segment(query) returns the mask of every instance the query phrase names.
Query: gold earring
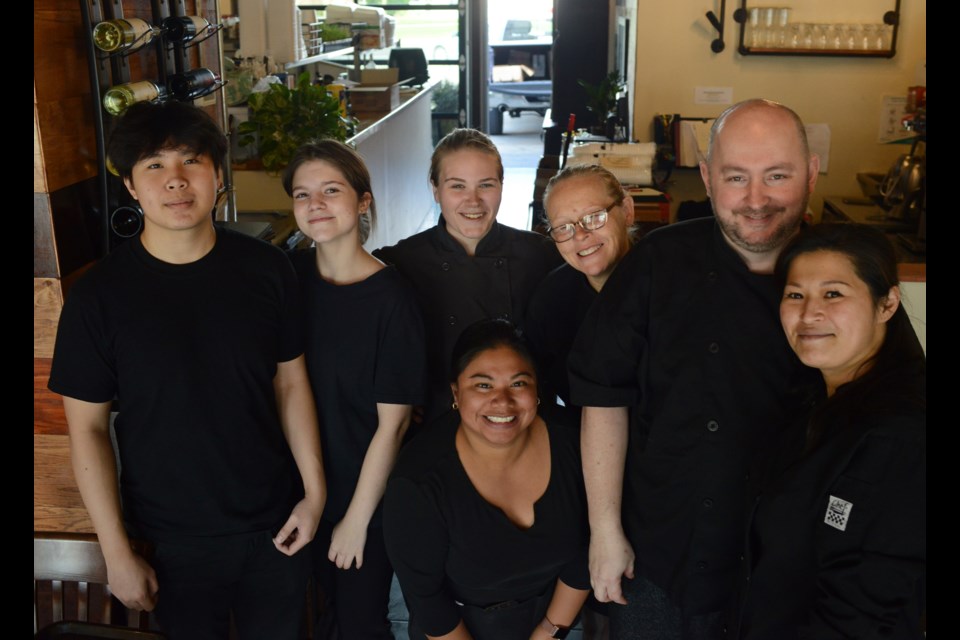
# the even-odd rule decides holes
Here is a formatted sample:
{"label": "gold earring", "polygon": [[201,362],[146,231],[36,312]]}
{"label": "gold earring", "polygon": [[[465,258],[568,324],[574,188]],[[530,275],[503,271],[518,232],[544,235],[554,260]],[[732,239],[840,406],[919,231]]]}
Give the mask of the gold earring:
{"label": "gold earring", "polygon": [[539,397],[538,396],[537,402],[537,406],[540,406],[541,401]]}
{"label": "gold earring", "polygon": [[459,407],[458,403],[455,401],[453,401],[451,405],[452,409],[456,411]]}

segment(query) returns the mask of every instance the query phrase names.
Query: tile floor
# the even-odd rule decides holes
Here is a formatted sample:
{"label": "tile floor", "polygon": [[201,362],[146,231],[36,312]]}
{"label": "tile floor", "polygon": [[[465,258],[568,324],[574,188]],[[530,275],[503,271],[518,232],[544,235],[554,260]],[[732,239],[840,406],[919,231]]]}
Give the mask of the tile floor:
{"label": "tile floor", "polygon": [[503,198],[497,219],[502,223],[517,228],[527,230],[531,228],[531,204],[537,165],[543,153],[543,143],[541,136],[543,117],[535,113],[523,112],[517,119],[505,114],[504,120],[503,134],[491,136],[501,154],[505,170]]}

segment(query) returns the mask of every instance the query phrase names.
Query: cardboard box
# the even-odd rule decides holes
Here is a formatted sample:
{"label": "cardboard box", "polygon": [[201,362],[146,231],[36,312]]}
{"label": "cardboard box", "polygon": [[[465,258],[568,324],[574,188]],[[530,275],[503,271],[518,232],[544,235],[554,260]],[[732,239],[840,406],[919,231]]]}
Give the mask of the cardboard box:
{"label": "cardboard box", "polygon": [[349,99],[353,113],[379,113],[388,112],[400,105],[399,97],[398,68],[390,68],[386,69],[362,69],[361,74],[361,84],[350,88]]}
{"label": "cardboard box", "polygon": [[368,85],[389,85],[399,82],[399,68],[395,67],[386,68],[361,69],[360,83]]}
{"label": "cardboard box", "polygon": [[532,68],[524,65],[495,65],[492,69],[492,81],[496,83],[511,82],[521,82],[533,76],[534,72]]}

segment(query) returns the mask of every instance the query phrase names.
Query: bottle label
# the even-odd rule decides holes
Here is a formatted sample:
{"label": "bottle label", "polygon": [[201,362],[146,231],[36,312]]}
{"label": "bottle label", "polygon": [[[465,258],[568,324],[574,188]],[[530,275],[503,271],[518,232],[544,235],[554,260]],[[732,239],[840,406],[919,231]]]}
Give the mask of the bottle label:
{"label": "bottle label", "polygon": [[119,115],[133,104],[139,102],[147,102],[156,100],[162,97],[160,89],[153,83],[148,81],[137,82],[119,85],[109,89],[104,96],[103,101],[104,107],[111,115]]}
{"label": "bottle label", "polygon": [[93,34],[94,43],[100,49],[107,52],[112,52],[127,49],[135,50],[152,41],[155,31],[150,24],[140,18],[131,18],[107,21],[99,23],[94,27]]}

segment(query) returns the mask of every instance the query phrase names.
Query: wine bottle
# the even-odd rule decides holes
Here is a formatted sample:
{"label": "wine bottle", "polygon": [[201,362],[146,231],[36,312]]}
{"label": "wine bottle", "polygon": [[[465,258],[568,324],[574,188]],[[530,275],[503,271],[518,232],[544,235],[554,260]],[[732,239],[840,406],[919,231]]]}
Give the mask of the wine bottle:
{"label": "wine bottle", "polygon": [[210,93],[217,85],[220,80],[219,76],[209,69],[205,68],[197,68],[183,73],[171,75],[168,79],[167,86],[171,95],[179,101],[189,101]]}
{"label": "wine bottle", "polygon": [[134,51],[151,42],[161,31],[144,20],[137,18],[127,18],[100,22],[93,27],[93,37],[94,43],[100,50],[111,53],[121,51]]}
{"label": "wine bottle", "polygon": [[210,28],[210,24],[208,20],[199,16],[172,16],[162,20],[161,27],[165,36],[169,41],[176,42],[187,42],[195,38],[206,30]]}
{"label": "wine bottle", "polygon": [[143,102],[161,101],[167,99],[168,93],[166,88],[149,81],[139,81],[115,86],[108,89],[103,98],[103,104],[106,111],[112,115],[117,116],[123,113],[134,103]]}

